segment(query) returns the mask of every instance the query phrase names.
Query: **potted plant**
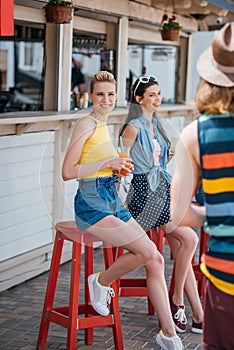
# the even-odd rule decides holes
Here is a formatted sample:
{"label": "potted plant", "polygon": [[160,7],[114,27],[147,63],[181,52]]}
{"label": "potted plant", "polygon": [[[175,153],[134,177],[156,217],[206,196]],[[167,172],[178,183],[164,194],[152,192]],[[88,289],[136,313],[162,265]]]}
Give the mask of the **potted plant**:
{"label": "potted plant", "polygon": [[161,32],[162,40],[167,40],[174,41],[178,40],[179,36],[179,33],[182,28],[182,27],[179,23],[175,21],[177,16],[173,15],[170,17],[169,17],[165,14],[164,13],[162,20],[162,27]]}
{"label": "potted plant", "polygon": [[59,24],[70,23],[73,15],[74,9],[73,5],[71,1],[57,0],[51,0],[44,6],[46,19],[48,23],[54,23]]}

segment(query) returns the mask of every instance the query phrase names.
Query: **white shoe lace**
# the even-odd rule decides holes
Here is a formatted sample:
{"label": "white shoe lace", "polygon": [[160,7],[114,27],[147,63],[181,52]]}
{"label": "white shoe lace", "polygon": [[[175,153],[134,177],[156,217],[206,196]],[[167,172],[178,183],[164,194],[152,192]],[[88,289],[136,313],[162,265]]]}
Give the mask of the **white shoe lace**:
{"label": "white shoe lace", "polygon": [[187,320],[184,309],[181,308],[180,307],[174,316],[174,318],[180,322],[182,324],[187,324]]}
{"label": "white shoe lace", "polygon": [[105,305],[108,304],[108,306],[111,302],[111,297],[114,297],[115,295],[114,289],[110,287],[104,287],[102,288],[101,303]]}

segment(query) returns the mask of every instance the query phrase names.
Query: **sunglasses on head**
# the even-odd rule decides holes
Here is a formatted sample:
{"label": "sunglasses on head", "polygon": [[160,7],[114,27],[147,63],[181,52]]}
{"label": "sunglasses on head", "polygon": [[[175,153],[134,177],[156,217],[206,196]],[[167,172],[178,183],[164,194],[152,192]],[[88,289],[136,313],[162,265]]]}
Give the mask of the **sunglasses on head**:
{"label": "sunglasses on head", "polygon": [[157,83],[158,81],[156,77],[152,75],[148,76],[142,76],[140,77],[136,86],[134,90],[134,97],[136,96],[136,92],[140,84],[141,83],[145,84],[149,82],[150,81],[156,82]]}

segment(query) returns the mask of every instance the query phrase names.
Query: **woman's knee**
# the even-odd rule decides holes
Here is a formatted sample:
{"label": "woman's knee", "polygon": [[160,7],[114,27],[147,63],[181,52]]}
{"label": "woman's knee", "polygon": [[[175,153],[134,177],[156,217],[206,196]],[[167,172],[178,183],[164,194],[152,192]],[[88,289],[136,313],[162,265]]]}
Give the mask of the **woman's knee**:
{"label": "woman's knee", "polygon": [[[193,229],[185,227],[184,227],[176,230],[175,235],[180,242],[183,247],[183,249],[193,250],[196,249],[199,240],[196,233]],[[172,233],[173,235],[173,232]]]}
{"label": "woman's knee", "polygon": [[189,245],[195,249],[196,249],[197,245],[198,245],[199,239],[196,233],[193,229],[191,229],[189,230],[193,232],[191,234],[189,231],[188,235],[189,239],[188,241]]}
{"label": "woman's knee", "polygon": [[153,262],[162,265],[164,265],[164,261],[163,256],[159,253],[155,244],[151,241],[149,241],[147,247],[147,249],[142,250],[141,254],[144,261],[144,265],[148,264],[149,262]]}

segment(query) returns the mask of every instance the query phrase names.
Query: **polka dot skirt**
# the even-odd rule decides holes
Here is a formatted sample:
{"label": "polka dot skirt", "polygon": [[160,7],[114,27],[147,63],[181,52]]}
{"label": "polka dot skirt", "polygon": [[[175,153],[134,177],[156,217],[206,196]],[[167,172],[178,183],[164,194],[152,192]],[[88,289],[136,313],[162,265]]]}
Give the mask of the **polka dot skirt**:
{"label": "polka dot skirt", "polygon": [[154,193],[150,188],[147,178],[147,174],[134,174],[131,183],[126,200],[127,207],[130,212],[135,220],[139,223],[141,227],[145,230],[161,226],[166,223],[170,221],[170,185],[164,177],[163,174],[160,174],[160,183],[158,187]]}

